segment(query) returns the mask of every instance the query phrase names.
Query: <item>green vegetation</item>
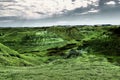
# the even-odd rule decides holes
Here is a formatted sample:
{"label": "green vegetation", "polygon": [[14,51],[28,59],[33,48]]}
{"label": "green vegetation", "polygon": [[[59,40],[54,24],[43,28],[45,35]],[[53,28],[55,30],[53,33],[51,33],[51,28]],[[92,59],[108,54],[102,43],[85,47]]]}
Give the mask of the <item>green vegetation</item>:
{"label": "green vegetation", "polygon": [[108,25],[104,26],[100,26],[96,25],[97,26],[55,26],[51,27],[33,28],[0,28],[0,80],[53,80],[119,80],[120,78],[120,27],[118,26],[112,26]]}
{"label": "green vegetation", "polygon": [[67,80],[119,80],[120,76],[120,67],[118,66],[113,65],[108,62],[107,61],[104,57],[99,57],[94,55],[90,55],[88,56],[84,56],[70,59],[64,60],[66,59],[59,59],[47,64],[43,64],[39,66],[31,67],[2,67],[0,71],[0,79],[3,80],[35,80]]}
{"label": "green vegetation", "polygon": [[23,65],[32,65],[30,64],[32,63],[28,62],[22,58],[22,54],[21,56],[17,51],[15,51],[4,45],[0,43],[0,65],[16,65],[14,66]]}

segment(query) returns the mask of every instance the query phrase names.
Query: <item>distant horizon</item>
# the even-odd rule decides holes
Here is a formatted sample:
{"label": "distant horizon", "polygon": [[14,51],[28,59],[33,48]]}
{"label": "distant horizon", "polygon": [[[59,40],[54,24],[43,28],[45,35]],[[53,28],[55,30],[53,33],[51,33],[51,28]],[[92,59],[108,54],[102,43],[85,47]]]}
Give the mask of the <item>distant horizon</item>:
{"label": "distant horizon", "polygon": [[36,28],[49,27],[60,27],[58,26],[63,27],[65,26],[66,27],[72,27],[77,26],[75,27],[80,26],[78,27],[83,26],[120,26],[120,24],[89,24],[91,25],[87,24],[79,25],[75,24],[77,25],[54,25],[42,26],[21,26],[23,27],[19,26],[12,26],[0,27],[1,28]]}

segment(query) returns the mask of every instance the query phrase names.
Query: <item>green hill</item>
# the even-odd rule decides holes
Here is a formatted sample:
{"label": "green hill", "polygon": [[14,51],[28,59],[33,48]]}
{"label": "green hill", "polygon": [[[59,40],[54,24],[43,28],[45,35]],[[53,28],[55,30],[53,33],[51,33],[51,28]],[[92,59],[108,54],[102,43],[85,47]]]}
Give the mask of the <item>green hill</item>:
{"label": "green hill", "polygon": [[22,55],[21,55],[16,51],[15,51],[4,45],[0,43],[0,65],[4,65],[5,67],[5,65],[10,66],[12,65],[17,66],[23,65],[23,66],[27,65],[31,65],[32,64],[28,62],[23,59],[22,60]]}
{"label": "green hill", "polygon": [[119,80],[120,78],[120,27],[118,26],[101,26],[97,25],[95,26],[58,26],[39,28],[0,28],[0,80],[52,80]]}
{"label": "green hill", "polygon": [[[97,54],[103,55],[111,62],[117,61],[117,63],[119,63],[119,59],[120,51],[119,47],[120,45],[119,30],[119,26],[74,26],[70,27],[60,26],[52,26],[54,27],[38,28],[1,28],[0,31],[0,42],[5,45],[11,49],[16,51],[17,57],[13,52],[9,53],[4,51],[4,55],[6,54],[15,56],[17,59],[21,59],[33,64],[41,64],[41,62],[49,62],[50,59],[50,62],[52,57],[52,61],[53,60],[57,58],[63,58],[71,54],[70,51],[73,49],[79,53],[81,54],[85,52],[89,54],[94,54],[99,55]],[[10,50],[9,50],[7,51],[12,51]],[[71,44],[76,44],[74,45]],[[11,59],[10,61],[12,61]],[[51,55],[53,56],[50,56]]]}

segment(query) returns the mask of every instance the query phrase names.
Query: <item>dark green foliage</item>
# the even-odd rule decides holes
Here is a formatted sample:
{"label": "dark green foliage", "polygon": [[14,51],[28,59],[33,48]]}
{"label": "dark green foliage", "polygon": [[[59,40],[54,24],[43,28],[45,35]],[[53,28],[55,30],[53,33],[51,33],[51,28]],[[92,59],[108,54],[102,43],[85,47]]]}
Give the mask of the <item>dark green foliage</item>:
{"label": "dark green foliage", "polygon": [[120,37],[120,27],[116,27],[118,28],[113,28],[108,31],[112,32],[113,35],[118,35],[116,36]]}
{"label": "dark green foliage", "polygon": [[52,48],[46,50],[48,51],[47,55],[52,56],[57,55],[61,56],[65,56],[66,49],[67,50],[68,50],[77,46],[74,42],[73,44],[68,44],[64,46],[60,47]]}
{"label": "dark green foliage", "polygon": [[67,55],[66,58],[72,58],[70,57],[74,58],[72,57],[77,57],[81,54],[80,53],[73,49],[71,49]]}
{"label": "dark green foliage", "polygon": [[[104,38],[102,39],[95,39],[88,41],[84,42],[83,45],[78,48],[78,49],[83,48],[81,49],[86,48],[88,48],[88,50],[91,49],[95,51],[93,52],[95,52],[106,55],[111,56],[120,56],[120,40],[118,39],[119,40],[115,39],[107,38],[108,39]],[[111,52],[112,52],[112,53],[111,54]]]}

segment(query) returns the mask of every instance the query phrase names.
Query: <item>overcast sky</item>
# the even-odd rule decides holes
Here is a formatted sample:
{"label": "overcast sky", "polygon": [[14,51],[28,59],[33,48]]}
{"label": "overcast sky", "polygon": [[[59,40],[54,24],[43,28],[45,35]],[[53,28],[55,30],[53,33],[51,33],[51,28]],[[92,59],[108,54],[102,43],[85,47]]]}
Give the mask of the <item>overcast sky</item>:
{"label": "overcast sky", "polygon": [[120,0],[0,0],[0,27],[16,27],[39,26],[60,25],[82,25],[104,24],[120,24]]}

